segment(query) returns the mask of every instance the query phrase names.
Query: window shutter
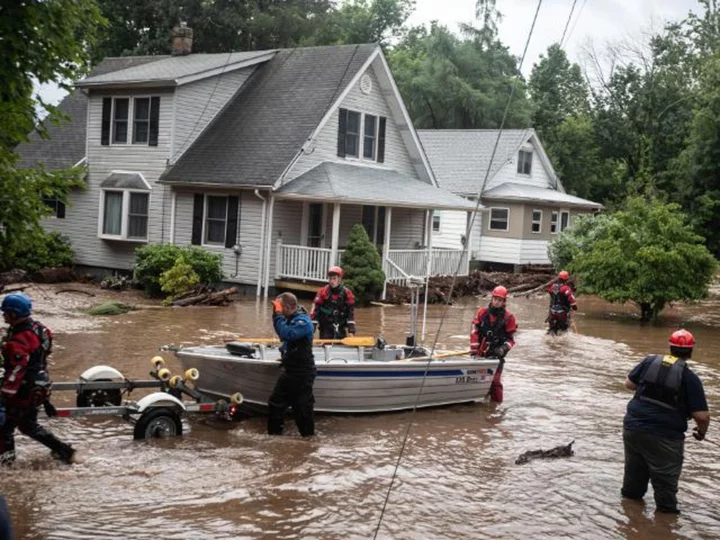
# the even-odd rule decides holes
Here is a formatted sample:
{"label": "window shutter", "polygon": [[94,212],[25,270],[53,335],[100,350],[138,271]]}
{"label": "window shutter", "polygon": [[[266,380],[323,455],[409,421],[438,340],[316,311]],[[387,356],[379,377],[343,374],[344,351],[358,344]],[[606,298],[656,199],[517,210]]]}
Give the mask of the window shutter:
{"label": "window shutter", "polygon": [[149,132],[149,137],[148,142],[149,146],[158,146],[159,117],[160,103],[160,97],[152,97],[150,107]]}
{"label": "window shutter", "polygon": [[103,98],[102,114],[101,133],[101,145],[109,145],[110,139],[111,110],[112,108],[112,98],[108,97]]}
{"label": "window shutter", "polygon": [[239,196],[228,196],[228,218],[226,228],[225,248],[232,248],[235,244],[237,239],[238,227],[239,201]]}
{"label": "window shutter", "polygon": [[59,201],[57,201],[57,205],[56,214],[57,218],[61,219],[65,219],[66,206],[63,202]]}
{"label": "window shutter", "polygon": [[204,209],[204,194],[194,194],[194,203],[192,225],[192,232],[191,243],[194,245],[201,245],[202,241],[202,225]]}
{"label": "window shutter", "polygon": [[385,149],[386,120],[386,117],[380,117],[379,121],[378,140],[377,163],[384,163]]}
{"label": "window shutter", "polygon": [[337,153],[338,157],[346,157],[346,149],[345,142],[347,127],[347,110],[340,107],[339,112],[339,123],[338,130],[337,149]]}

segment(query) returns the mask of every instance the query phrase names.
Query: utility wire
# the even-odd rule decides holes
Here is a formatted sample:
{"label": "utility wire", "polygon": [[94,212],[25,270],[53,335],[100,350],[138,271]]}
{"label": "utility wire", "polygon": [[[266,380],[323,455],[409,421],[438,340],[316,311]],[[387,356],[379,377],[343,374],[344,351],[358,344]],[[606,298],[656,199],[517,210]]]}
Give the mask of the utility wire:
{"label": "utility wire", "polygon": [[562,47],[565,39],[566,33],[570,24],[572,17],[574,11],[577,3],[577,0],[573,0],[573,2],[572,7],[564,28],[561,40],[560,41],[560,47]]}
{"label": "utility wire", "polygon": [[[383,504],[376,528],[372,539],[376,539],[386,511],[392,490],[407,443],[420,397],[424,388],[430,363],[436,347],[444,320],[446,316],[452,294],[463,258],[462,256],[455,271],[441,320],[425,367],[425,371],[405,433]],[[474,211],[466,232],[466,239],[470,238],[469,234],[473,227],[475,218],[479,210],[481,197],[486,182],[489,175],[499,142],[519,79],[521,71],[534,30],[543,0],[539,0],[518,68],[503,116],[500,127],[483,183],[478,195]],[[465,249],[469,252],[469,242],[466,242]]]}

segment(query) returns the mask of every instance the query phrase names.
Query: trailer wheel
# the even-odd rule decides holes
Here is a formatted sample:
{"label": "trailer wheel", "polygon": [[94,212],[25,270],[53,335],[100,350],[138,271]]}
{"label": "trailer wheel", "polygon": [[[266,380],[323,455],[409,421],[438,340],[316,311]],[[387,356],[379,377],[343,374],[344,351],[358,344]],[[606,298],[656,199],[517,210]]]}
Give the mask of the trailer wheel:
{"label": "trailer wheel", "polygon": [[175,410],[164,407],[157,408],[151,408],[143,413],[137,421],[134,428],[134,439],[139,440],[155,438],[164,438],[182,435],[182,423],[179,415]]}
{"label": "trailer wheel", "polygon": [[[109,403],[114,406],[120,406],[122,403],[122,391],[119,389],[96,389],[92,390],[77,391],[76,402],[76,407],[101,407],[105,406]],[[101,382],[110,381],[110,379],[97,379],[97,382]]]}

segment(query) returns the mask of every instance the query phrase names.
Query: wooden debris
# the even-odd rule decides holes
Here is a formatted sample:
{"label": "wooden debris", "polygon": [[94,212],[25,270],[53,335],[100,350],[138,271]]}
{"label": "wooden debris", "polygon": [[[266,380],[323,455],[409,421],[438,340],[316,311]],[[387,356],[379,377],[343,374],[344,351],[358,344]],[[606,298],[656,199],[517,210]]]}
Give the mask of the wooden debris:
{"label": "wooden debris", "polygon": [[174,300],[171,305],[175,306],[206,305],[226,305],[232,301],[231,295],[237,294],[238,290],[235,286],[221,291],[211,292],[207,292],[197,295]]}
{"label": "wooden debris", "polygon": [[87,291],[75,289],[61,289],[57,291],[56,290],[55,294],[67,293],[71,293],[84,294],[91,297],[95,297],[96,296],[94,293]]}
{"label": "wooden debris", "polygon": [[574,455],[574,451],[571,449],[575,441],[574,440],[567,445],[561,445],[548,450],[534,450],[525,452],[519,456],[515,462],[515,464],[524,464],[533,459],[542,459],[553,458],[570,457]]}

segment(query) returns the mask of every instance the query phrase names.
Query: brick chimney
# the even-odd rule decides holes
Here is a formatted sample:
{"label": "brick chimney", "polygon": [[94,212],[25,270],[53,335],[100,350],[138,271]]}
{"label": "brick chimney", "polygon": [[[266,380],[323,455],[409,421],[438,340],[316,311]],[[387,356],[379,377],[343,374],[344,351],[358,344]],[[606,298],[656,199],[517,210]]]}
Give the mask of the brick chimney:
{"label": "brick chimney", "polygon": [[172,56],[179,56],[188,55],[192,53],[193,30],[187,26],[187,23],[183,21],[177,26],[172,29]]}

